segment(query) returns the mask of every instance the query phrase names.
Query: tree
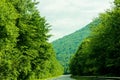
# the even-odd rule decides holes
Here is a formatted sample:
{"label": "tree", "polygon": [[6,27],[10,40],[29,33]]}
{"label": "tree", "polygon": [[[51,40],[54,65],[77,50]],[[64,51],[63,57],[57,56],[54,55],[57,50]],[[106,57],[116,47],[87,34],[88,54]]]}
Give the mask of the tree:
{"label": "tree", "polygon": [[[30,80],[44,78],[58,75],[62,74],[62,68],[60,64],[57,61],[55,57],[56,57],[52,47],[50,43],[48,43],[48,37],[49,39],[50,35],[48,35],[50,25],[47,23],[44,17],[41,17],[38,11],[35,6],[37,3],[31,0],[2,0],[0,3],[0,9],[1,7],[0,14],[0,22],[1,20],[0,27],[0,31],[1,29],[0,36],[0,69],[1,67],[0,74],[0,79],[3,80]],[[57,70],[56,71],[56,66],[59,69]]]}
{"label": "tree", "polygon": [[[81,52],[87,54],[88,57],[84,56],[86,59],[84,60],[85,62],[84,68],[82,72],[84,72],[85,71],[84,75],[85,74],[86,76],[86,71],[87,72],[87,73],[92,72],[91,74],[96,75],[104,75],[119,76],[120,74],[120,68],[119,70],[120,66],[119,64],[120,62],[120,49],[119,51],[120,45],[120,31],[119,33],[120,27],[120,5],[119,7],[120,3],[120,0],[116,0],[114,1],[115,5],[112,9],[108,10],[104,13],[100,14],[99,19],[100,19],[100,23],[94,28],[89,39],[90,39],[89,43],[88,43],[81,48],[83,49],[78,50],[78,53],[76,53],[77,55],[80,51],[81,54]],[[76,60],[82,60],[83,62],[83,57],[81,58],[77,57],[77,59],[73,58],[76,62]],[[76,65],[79,63],[74,64]],[[81,56],[81,55],[82,54],[78,55]],[[77,74],[79,75],[78,72]],[[77,67],[79,67],[78,65]],[[86,68],[88,69],[85,69]]]}
{"label": "tree", "polygon": [[118,5],[120,4],[118,0],[113,1],[115,2],[115,7],[113,9],[106,11],[106,13],[100,15],[100,18],[101,22],[97,28],[93,31],[93,37],[91,41],[92,41],[91,44],[92,45],[91,48],[93,52],[92,53],[92,54],[97,56],[96,60],[97,70],[96,72],[102,75],[108,74],[109,76],[109,74],[115,76],[119,76],[120,72],[119,74],[119,69],[118,69],[120,66],[118,63],[119,63],[119,58],[120,56],[119,51],[120,53],[119,49],[120,45],[119,42],[120,38],[119,36],[120,32],[119,34],[120,27],[119,29],[120,21],[119,23],[120,17],[120,9]]}
{"label": "tree", "polygon": [[17,38],[19,34],[18,35],[18,30],[20,30],[16,27],[15,22],[15,21],[18,17],[18,15],[14,8],[14,7],[11,3],[6,1],[7,0],[1,0],[0,5],[1,10],[0,11],[0,31],[1,29],[0,34],[0,79],[3,80],[7,80],[15,78],[17,74],[18,73],[14,71],[15,69],[13,65],[13,63],[16,58],[12,56],[15,54],[16,50],[14,47],[16,46],[17,41],[16,37]]}

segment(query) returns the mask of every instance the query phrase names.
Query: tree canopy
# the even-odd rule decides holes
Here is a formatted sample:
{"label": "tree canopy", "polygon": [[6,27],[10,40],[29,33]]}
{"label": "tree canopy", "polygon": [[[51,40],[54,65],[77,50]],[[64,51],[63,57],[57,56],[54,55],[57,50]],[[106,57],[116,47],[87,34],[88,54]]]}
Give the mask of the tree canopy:
{"label": "tree canopy", "polygon": [[[70,65],[70,70],[73,75],[102,75],[119,76],[120,74],[120,48],[120,14],[120,0],[115,0],[114,2],[115,6],[111,9],[108,10],[104,13],[100,14],[99,19],[100,19],[100,23],[94,28],[90,36],[86,39],[84,41],[80,46],[74,57],[72,59]],[[75,66],[77,67],[74,67]]]}
{"label": "tree canopy", "polygon": [[39,12],[36,7],[37,4],[38,3],[32,0],[1,0],[0,3],[0,31],[1,29],[0,34],[0,80],[29,80],[45,78],[62,74],[63,69],[62,68],[62,67],[56,59],[56,56],[51,44],[48,42],[48,38],[51,36],[47,33],[49,33],[50,27],[49,29],[50,26],[46,21],[44,17],[41,17]]}

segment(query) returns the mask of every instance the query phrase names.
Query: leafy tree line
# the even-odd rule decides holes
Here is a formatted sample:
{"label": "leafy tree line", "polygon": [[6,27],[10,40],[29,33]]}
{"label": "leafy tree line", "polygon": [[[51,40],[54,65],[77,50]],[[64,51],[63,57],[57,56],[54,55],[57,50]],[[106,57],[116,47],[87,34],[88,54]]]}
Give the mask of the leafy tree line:
{"label": "leafy tree line", "polygon": [[44,78],[58,75],[62,74],[63,69],[62,68],[62,67],[58,62],[55,57],[56,57],[55,53],[50,43],[47,42],[47,41],[50,36],[51,35],[48,35],[50,25],[49,27],[49,25],[46,21],[44,17],[41,17],[36,7],[37,4],[38,3],[32,0],[1,0],[0,3],[0,80],[31,80]]}
{"label": "leafy tree line", "polygon": [[91,35],[86,39],[85,39],[79,47],[79,48],[74,56],[71,60],[70,65],[70,71],[72,74],[73,75],[99,75],[116,76],[120,76],[120,0],[115,0],[114,3],[115,4],[113,8],[108,10],[104,13],[100,14],[99,19],[100,19],[100,23],[94,28]]}

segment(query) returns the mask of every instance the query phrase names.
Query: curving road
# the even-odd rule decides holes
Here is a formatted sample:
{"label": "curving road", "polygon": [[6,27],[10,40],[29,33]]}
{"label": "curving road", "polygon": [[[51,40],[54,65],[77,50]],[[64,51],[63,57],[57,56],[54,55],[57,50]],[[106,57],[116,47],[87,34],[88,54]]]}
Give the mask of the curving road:
{"label": "curving road", "polygon": [[49,80],[76,80],[70,77],[72,75],[63,75],[61,76],[56,78],[48,79]]}

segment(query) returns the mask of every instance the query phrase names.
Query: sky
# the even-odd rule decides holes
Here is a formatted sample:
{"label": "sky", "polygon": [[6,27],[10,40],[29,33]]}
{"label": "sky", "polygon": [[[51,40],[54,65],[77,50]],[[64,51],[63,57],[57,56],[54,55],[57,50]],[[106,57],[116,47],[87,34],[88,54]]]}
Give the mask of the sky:
{"label": "sky", "polygon": [[110,9],[110,8],[112,5],[113,0],[38,0],[41,2],[38,5],[38,10],[40,11],[40,15],[44,17],[51,26],[51,29],[50,34],[54,35],[48,40],[51,42],[57,39],[61,38],[66,35],[70,34],[80,29],[89,23],[95,18],[98,17],[99,13],[101,13],[105,12],[106,9]]}

